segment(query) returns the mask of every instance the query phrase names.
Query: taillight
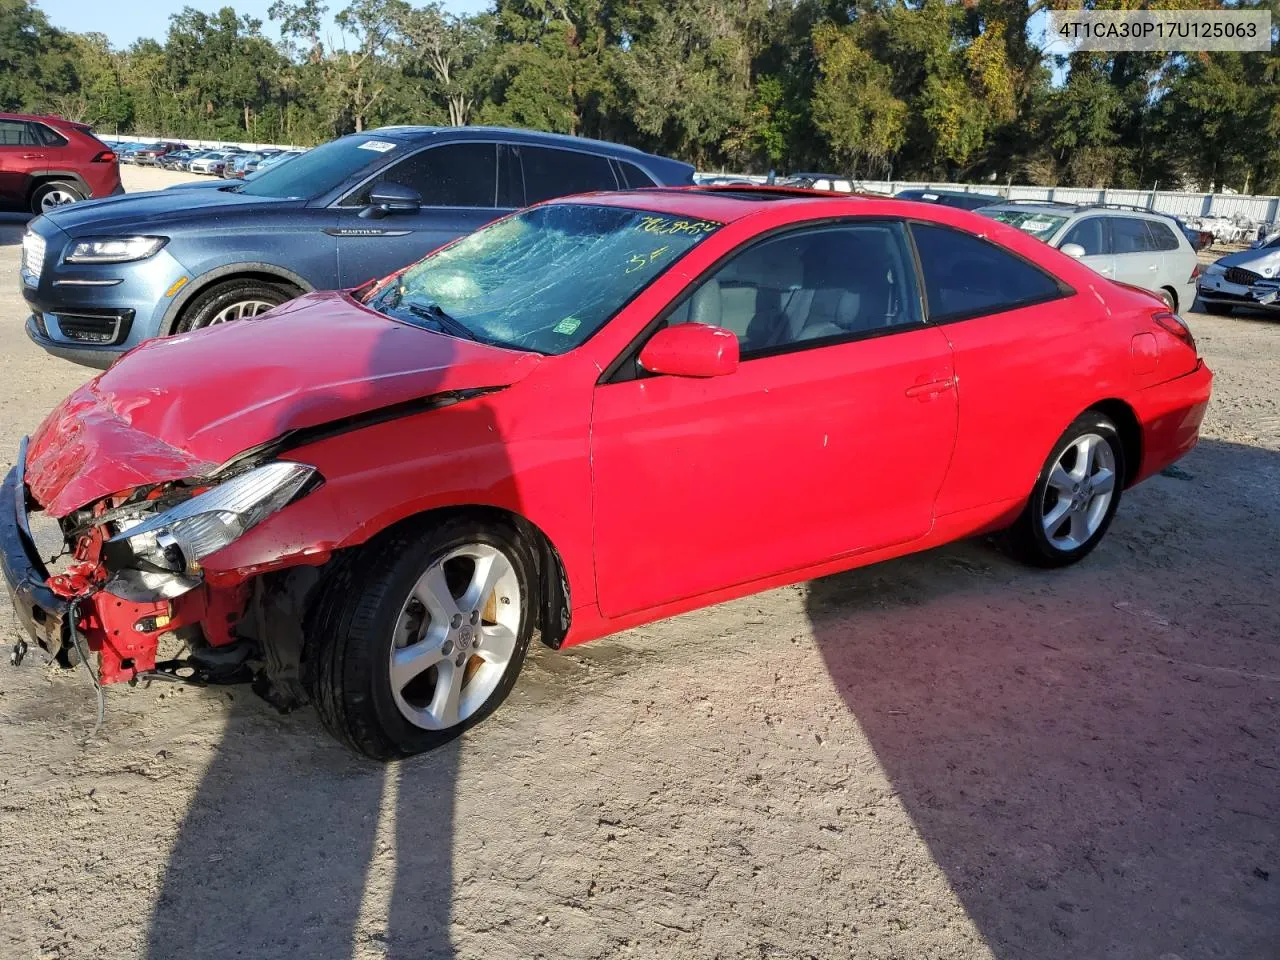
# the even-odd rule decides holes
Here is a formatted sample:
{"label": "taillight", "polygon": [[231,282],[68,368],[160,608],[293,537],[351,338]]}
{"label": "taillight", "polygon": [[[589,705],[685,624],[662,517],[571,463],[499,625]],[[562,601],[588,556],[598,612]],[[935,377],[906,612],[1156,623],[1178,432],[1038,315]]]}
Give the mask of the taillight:
{"label": "taillight", "polygon": [[1201,277],[1202,271],[1201,264],[1197,261],[1190,275],[1188,282],[1195,282],[1200,275]]}
{"label": "taillight", "polygon": [[109,150],[101,151],[92,158],[91,162],[99,162],[106,163],[115,162],[117,158],[116,154]]}
{"label": "taillight", "polygon": [[1198,354],[1198,349],[1193,336],[1188,326],[1180,317],[1170,312],[1161,312],[1152,315],[1153,321],[1166,331]]}

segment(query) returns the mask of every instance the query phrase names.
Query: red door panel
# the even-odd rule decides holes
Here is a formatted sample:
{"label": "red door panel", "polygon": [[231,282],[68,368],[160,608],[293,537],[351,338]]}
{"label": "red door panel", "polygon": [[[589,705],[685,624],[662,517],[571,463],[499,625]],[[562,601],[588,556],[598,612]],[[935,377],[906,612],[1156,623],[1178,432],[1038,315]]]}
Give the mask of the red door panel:
{"label": "red door panel", "polygon": [[803,566],[831,557],[917,538],[930,531],[934,502],[952,454],[957,414],[950,348],[941,330],[924,326],[909,332],[747,361],[732,375],[707,379],[660,376],[597,387],[593,414],[592,447],[597,587],[602,614],[612,617]]}

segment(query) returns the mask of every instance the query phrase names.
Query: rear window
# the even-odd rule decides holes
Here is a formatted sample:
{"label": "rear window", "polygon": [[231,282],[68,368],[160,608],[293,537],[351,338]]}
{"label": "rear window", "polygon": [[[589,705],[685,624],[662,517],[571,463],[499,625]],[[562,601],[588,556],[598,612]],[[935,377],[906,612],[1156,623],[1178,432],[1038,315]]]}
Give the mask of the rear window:
{"label": "rear window", "polygon": [[1004,223],[1018,228],[1040,240],[1048,240],[1066,221],[1066,217],[1038,211],[998,209],[980,211],[985,215]]}
{"label": "rear window", "polygon": [[522,163],[526,204],[531,205],[546,200],[579,193],[616,190],[618,185],[608,158],[583,152],[522,145],[516,148]]}
{"label": "rear window", "polygon": [[371,135],[355,135],[336,140],[308,151],[287,164],[271,168],[260,176],[243,184],[238,192],[248,195],[285,199],[312,199],[330,191],[364,168],[382,162],[387,154],[401,147],[400,142]]}

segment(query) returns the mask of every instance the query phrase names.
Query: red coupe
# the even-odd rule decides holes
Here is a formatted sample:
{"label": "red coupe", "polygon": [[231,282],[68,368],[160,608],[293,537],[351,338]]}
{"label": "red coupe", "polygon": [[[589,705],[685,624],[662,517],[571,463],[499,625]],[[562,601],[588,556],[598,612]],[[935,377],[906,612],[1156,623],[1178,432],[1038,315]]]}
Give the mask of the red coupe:
{"label": "red coupe", "polygon": [[[145,344],[69,397],[41,425],[5,482],[0,528],[4,572],[27,631],[66,666],[83,662],[101,683],[157,676],[205,684],[248,681],[281,708],[312,701],[334,735],[370,757],[394,758],[433,748],[488,715],[511,690],[533,635],[556,649],[730,598],[1002,529],[1027,561],[1049,567],[1077,562],[1099,544],[1126,488],[1171,464],[1194,446],[1212,382],[1187,325],[1150,294],[1113,283],[1013,227],[941,205],[734,185],[579,196],[526,209],[467,236],[392,277],[354,291],[310,294],[253,319]],[[35,550],[28,521],[39,510],[56,519],[73,560],[51,575]],[[185,643],[185,658],[156,661],[164,634]]]}

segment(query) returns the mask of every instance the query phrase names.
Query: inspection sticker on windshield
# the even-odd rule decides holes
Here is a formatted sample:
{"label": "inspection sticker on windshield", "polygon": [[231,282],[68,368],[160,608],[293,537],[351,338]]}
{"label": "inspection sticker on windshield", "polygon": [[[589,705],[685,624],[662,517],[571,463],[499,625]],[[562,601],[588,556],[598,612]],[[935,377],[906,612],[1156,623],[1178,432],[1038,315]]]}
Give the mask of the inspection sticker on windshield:
{"label": "inspection sticker on windshield", "polygon": [[391,142],[379,140],[369,140],[359,145],[358,149],[370,150],[381,153],[395,149],[395,144]]}
{"label": "inspection sticker on windshield", "polygon": [[571,335],[581,326],[581,322],[578,318],[570,316],[563,319],[553,327],[553,332],[562,335]]}
{"label": "inspection sticker on windshield", "polygon": [[1027,232],[1039,232],[1051,228],[1053,225],[1052,221],[1038,220],[1026,220],[1021,224],[1021,228]]}

